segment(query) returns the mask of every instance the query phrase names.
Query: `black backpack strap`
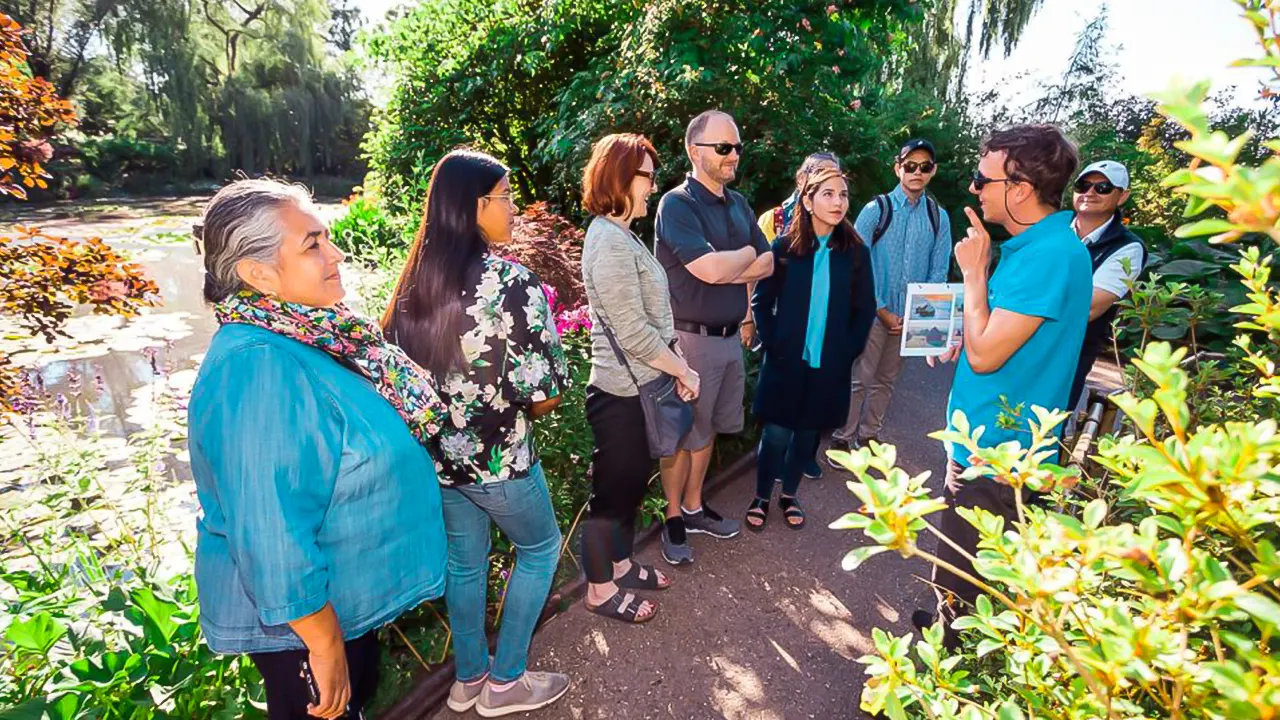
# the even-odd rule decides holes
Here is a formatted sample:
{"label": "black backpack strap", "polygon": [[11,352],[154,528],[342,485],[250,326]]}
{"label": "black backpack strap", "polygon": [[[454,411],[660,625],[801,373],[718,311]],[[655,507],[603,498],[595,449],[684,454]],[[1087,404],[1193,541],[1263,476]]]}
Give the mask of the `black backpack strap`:
{"label": "black backpack strap", "polygon": [[892,204],[887,195],[882,194],[875,196],[874,200],[880,213],[879,219],[873,233],[870,244],[874,246],[888,230],[893,217]]}
{"label": "black backpack strap", "polygon": [[932,196],[926,195],[927,211],[935,238],[940,228],[940,210],[938,205]]}

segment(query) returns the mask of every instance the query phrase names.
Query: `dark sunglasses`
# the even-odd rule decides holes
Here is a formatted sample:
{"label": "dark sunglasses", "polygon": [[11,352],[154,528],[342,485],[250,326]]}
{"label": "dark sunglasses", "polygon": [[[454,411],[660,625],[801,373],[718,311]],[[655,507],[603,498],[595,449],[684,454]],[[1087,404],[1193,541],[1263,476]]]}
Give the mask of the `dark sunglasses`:
{"label": "dark sunglasses", "polygon": [[736,152],[740,155],[743,153],[744,147],[743,143],[692,143],[698,147],[711,147],[717,155],[723,156],[727,156],[732,152]]}
{"label": "dark sunglasses", "polygon": [[918,170],[925,174],[931,173],[936,169],[937,165],[931,161],[918,162],[914,161],[910,161],[900,164],[906,174],[914,174]]}
{"label": "dark sunglasses", "polygon": [[980,192],[988,185],[994,183],[1016,183],[1021,181],[1015,178],[990,178],[985,176],[979,171],[974,170],[971,181],[975,189]]}
{"label": "dark sunglasses", "polygon": [[1099,195],[1108,195],[1117,189],[1115,185],[1108,180],[1092,181],[1084,179],[1079,179],[1074,184],[1074,191],[1078,194],[1087,194],[1092,189]]}

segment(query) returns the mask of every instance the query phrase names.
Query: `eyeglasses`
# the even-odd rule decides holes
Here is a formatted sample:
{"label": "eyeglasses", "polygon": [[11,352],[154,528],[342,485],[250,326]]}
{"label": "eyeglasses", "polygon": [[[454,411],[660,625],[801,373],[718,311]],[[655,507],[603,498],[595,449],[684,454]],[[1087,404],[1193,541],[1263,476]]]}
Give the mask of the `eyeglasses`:
{"label": "eyeglasses", "polygon": [[501,194],[490,194],[481,196],[486,199],[495,199],[495,198],[504,200],[508,204],[514,206],[514,202],[511,193],[503,193]]}
{"label": "eyeglasses", "polygon": [[1109,195],[1118,188],[1108,180],[1092,181],[1084,179],[1080,179],[1075,182],[1073,187],[1076,194],[1087,194],[1092,189],[1100,196]]}
{"label": "eyeglasses", "polygon": [[653,171],[637,170],[635,172],[636,176],[642,177],[648,179],[651,185],[656,185],[657,179],[656,172]]}
{"label": "eyeglasses", "polygon": [[911,161],[900,164],[905,174],[914,174],[918,171],[924,174],[931,174],[937,167],[936,163],[929,161],[919,162]]}
{"label": "eyeglasses", "polygon": [[723,156],[727,156],[732,152],[737,152],[740,156],[744,151],[744,143],[729,143],[725,142],[717,143],[695,143],[693,145],[699,147],[711,147],[717,155]]}
{"label": "eyeglasses", "polygon": [[985,176],[979,171],[975,170],[972,175],[972,184],[978,192],[982,192],[987,185],[994,183],[1017,183],[1022,181],[1016,178],[1011,177],[1005,178],[990,178]]}

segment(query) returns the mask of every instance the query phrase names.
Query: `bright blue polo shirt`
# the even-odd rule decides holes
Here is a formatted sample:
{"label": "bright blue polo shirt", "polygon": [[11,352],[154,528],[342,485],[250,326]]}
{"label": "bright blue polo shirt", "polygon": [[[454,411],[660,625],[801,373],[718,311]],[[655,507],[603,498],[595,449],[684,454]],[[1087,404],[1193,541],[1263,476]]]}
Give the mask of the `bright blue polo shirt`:
{"label": "bright blue polo shirt", "polygon": [[[989,282],[988,299],[990,310],[1002,309],[1045,319],[1038,329],[998,370],[984,374],[973,371],[965,351],[961,353],[947,411],[948,429],[955,409],[964,411],[971,427],[985,426],[980,446],[991,447],[1016,439],[1025,447],[1030,443],[1029,419],[1035,419],[1030,408],[1065,409],[1087,326],[1092,294],[1091,256],[1072,230],[1070,212],[1060,212],[1046,218],[1001,245],[1001,257]],[[998,428],[997,420],[1002,411],[1001,396],[1006,396],[1009,409],[1025,404],[1017,420],[1018,430]],[[948,451],[961,466],[969,465],[966,451]]]}

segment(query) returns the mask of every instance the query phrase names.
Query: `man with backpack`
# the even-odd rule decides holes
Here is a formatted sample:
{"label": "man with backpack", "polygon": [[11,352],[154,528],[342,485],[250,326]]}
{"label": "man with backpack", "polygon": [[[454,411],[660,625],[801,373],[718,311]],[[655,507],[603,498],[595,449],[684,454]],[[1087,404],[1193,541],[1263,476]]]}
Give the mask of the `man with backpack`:
{"label": "man with backpack", "polygon": [[862,354],[855,362],[848,419],[845,425],[834,433],[831,448],[846,451],[863,446],[868,441],[878,439],[894,388],[903,366],[900,345],[908,283],[946,283],[952,249],[949,218],[926,191],[937,170],[935,149],[927,139],[912,139],[907,142],[895,157],[894,166],[900,184],[890,193],[877,196],[860,211],[855,224],[858,233],[870,246],[877,305],[877,318]]}

